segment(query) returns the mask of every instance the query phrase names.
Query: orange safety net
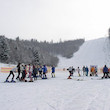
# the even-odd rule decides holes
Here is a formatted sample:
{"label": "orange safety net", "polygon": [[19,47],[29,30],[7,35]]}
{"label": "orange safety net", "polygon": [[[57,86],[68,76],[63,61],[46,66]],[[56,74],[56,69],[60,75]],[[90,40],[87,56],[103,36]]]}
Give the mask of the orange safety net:
{"label": "orange safety net", "polygon": [[13,67],[1,67],[1,73],[9,73],[10,71]]}

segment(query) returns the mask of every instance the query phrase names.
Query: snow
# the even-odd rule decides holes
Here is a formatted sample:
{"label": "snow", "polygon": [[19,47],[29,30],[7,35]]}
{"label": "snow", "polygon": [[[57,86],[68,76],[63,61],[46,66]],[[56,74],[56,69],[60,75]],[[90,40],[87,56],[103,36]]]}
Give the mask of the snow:
{"label": "snow", "polygon": [[[31,82],[21,82],[17,81],[16,83],[4,83],[5,80],[8,75],[7,73],[0,73],[0,109],[3,110],[110,110],[110,104],[109,106],[110,96],[110,79],[98,80],[102,75],[99,71],[98,76],[99,77],[88,77],[84,76],[78,77],[77,71],[72,78],[73,79],[67,79],[68,75],[69,75],[68,71],[56,71],[56,78],[51,78],[51,73],[47,74],[48,79],[46,80],[41,80],[39,77],[37,81]],[[79,51],[74,55],[74,57],[69,60],[68,60],[64,58],[60,57],[59,68],[64,67],[69,67],[69,65],[79,66],[86,65],[92,65],[92,64],[100,66],[100,67],[104,65],[104,64],[108,64],[109,66],[109,53],[108,48],[109,50],[109,44],[103,42],[107,42],[109,41],[105,38],[85,42],[81,47]],[[1,64],[1,66],[6,66],[7,68],[7,65],[3,64]],[[78,81],[75,79],[82,79],[82,81]],[[15,75],[15,79],[17,75],[17,73],[16,72]]]}
{"label": "snow", "polygon": [[106,64],[108,66],[110,66],[110,39],[106,38],[102,38],[98,39],[87,41],[80,47],[79,51],[74,54],[74,57],[70,58],[72,59],[67,59],[63,57],[59,56],[60,61],[58,66],[61,68],[72,66],[76,68],[79,66],[81,68],[83,67],[81,66],[86,66],[90,67],[90,65],[98,65],[99,68],[100,66],[100,68],[104,66]]}
{"label": "snow", "polygon": [[[48,74],[48,78],[50,79],[44,80],[40,80],[40,77],[37,81],[31,82],[25,82],[7,83],[3,83],[3,82],[6,78],[8,74],[5,74],[1,73],[0,76],[0,106],[1,110],[109,110],[110,108],[109,102],[110,98],[110,82],[109,84],[110,80],[109,79],[105,80],[96,80],[100,77],[92,77],[94,80],[91,79],[91,77],[80,77],[80,79],[84,79],[84,81],[79,81],[73,80],[78,78],[78,76],[76,72],[73,78],[69,80],[67,79],[68,73],[67,71],[62,71],[60,72],[56,72],[56,78],[51,78],[51,74],[49,72]],[[103,75],[98,75],[101,76]]]}

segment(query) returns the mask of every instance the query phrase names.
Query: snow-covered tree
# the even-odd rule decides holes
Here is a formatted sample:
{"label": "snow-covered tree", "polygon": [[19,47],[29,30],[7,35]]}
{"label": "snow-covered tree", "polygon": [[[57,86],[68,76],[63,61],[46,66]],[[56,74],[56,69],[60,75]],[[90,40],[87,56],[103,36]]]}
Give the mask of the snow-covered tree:
{"label": "snow-covered tree", "polygon": [[9,49],[7,40],[4,36],[0,36],[0,62],[4,62],[8,63],[9,55]]}

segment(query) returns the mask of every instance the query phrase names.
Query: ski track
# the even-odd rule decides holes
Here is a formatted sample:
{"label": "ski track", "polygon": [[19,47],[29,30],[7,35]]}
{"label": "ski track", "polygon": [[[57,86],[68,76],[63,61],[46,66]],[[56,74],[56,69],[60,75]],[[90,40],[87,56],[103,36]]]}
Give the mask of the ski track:
{"label": "ski track", "polygon": [[86,110],[110,110],[109,100],[110,98],[110,94],[109,96],[110,89],[107,89],[107,91],[105,86],[103,89],[101,84],[99,91],[98,89],[98,93],[94,96],[96,97],[91,98],[90,104],[89,102],[87,109],[86,107]]}

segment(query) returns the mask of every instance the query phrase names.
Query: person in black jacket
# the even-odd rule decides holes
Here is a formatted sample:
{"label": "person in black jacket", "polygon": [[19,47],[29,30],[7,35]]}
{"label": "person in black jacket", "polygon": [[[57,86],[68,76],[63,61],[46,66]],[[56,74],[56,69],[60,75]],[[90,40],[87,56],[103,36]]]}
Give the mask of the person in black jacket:
{"label": "person in black jacket", "polygon": [[33,76],[34,80],[37,80],[38,69],[37,66],[33,65]]}
{"label": "person in black jacket", "polygon": [[22,63],[18,63],[17,67],[18,75],[16,78],[16,79],[20,79],[20,71],[21,73],[20,64]]}

